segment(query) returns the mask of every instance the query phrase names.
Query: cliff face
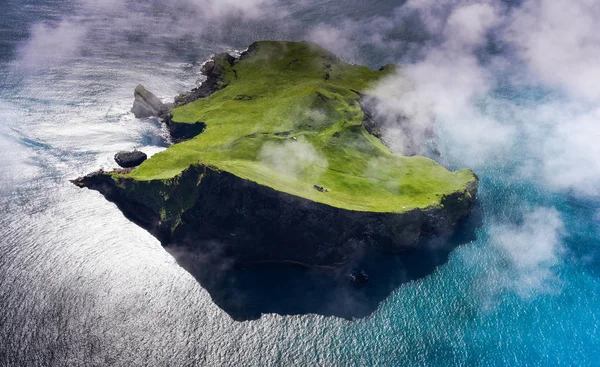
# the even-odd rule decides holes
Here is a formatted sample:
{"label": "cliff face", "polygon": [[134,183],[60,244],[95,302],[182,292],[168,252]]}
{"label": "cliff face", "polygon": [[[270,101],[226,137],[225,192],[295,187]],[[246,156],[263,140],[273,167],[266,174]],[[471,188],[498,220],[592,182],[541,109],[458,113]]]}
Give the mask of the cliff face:
{"label": "cliff face", "polygon": [[367,247],[379,248],[385,251],[399,252],[415,248],[423,237],[438,235],[452,230],[457,221],[468,214],[475,201],[478,181],[471,182],[464,190],[442,198],[440,206],[413,210],[401,214],[363,212],[340,209],[284,193],[203,165],[193,165],[178,176],[167,180],[138,181],[124,178],[114,179],[111,173],[100,171],[74,181],[77,185],[99,191],[109,200],[117,204],[127,217],[152,233],[166,245],[185,246],[200,251],[213,251],[216,243],[222,256],[243,264],[266,262],[292,262],[312,266],[330,266],[343,263]]}

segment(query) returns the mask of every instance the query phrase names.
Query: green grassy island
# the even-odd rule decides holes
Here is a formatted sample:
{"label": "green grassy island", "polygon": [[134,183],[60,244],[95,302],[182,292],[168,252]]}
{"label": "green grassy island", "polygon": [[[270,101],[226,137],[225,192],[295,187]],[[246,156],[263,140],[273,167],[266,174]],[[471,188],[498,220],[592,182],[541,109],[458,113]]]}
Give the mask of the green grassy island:
{"label": "green grassy island", "polygon": [[[215,56],[203,69],[209,80],[198,91],[179,96],[165,119],[171,133],[187,131],[186,139],[153,156],[133,170],[100,171],[75,181],[79,185],[97,189],[114,202],[131,218],[155,234],[165,243],[178,242],[192,243],[217,238],[233,254],[240,248],[260,247],[259,242],[274,242],[270,250],[255,251],[242,256],[250,261],[289,261],[317,264],[338,263],[345,258],[341,241],[377,243],[400,250],[415,245],[424,233],[435,233],[450,228],[469,211],[475,199],[478,179],[470,169],[452,172],[427,157],[394,155],[364,124],[365,114],[360,103],[361,95],[387,75],[396,72],[395,67],[388,66],[376,71],[363,66],[349,64],[323,48],[308,42],[261,41],[254,43],[238,60],[224,54]],[[290,236],[300,237],[298,246],[313,249],[302,256],[294,256],[294,249],[281,251]],[[281,253],[274,256],[268,254],[274,247]]]}

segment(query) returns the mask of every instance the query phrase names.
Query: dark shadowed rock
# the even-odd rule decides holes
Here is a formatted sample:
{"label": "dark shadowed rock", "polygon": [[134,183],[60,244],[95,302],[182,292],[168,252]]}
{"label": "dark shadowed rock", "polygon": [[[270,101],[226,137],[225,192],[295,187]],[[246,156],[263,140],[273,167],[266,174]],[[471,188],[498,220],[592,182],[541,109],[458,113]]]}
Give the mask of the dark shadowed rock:
{"label": "dark shadowed rock", "polygon": [[117,153],[114,158],[116,162],[120,166],[124,168],[130,168],[135,167],[139,165],[144,162],[147,158],[146,154],[140,151],[135,150],[131,152],[122,151]]}
{"label": "dark shadowed rock", "polygon": [[206,123],[199,121],[193,124],[181,123],[177,123],[172,121],[172,116],[168,115],[163,120],[167,127],[169,131],[172,141],[175,143],[191,139],[196,136],[202,133],[206,128]]}
{"label": "dark shadowed rock", "polygon": [[154,117],[153,116],[159,117],[165,114],[169,111],[172,106],[165,104],[151,92],[146,89],[141,85],[138,85],[135,90],[134,93],[135,98],[133,106],[131,110],[134,114],[136,118]]}
{"label": "dark shadowed rock", "polygon": [[[275,190],[203,164],[191,166],[175,178],[164,180],[138,181],[131,178],[122,178],[116,183],[108,173],[101,172],[85,178],[81,185],[100,192],[108,199],[115,203],[127,217],[153,234],[166,246],[178,245],[203,254],[208,251],[207,244],[218,243],[224,257],[239,264],[276,263],[294,263],[309,266],[336,266],[343,264],[366,247],[392,252],[401,252],[417,248],[422,238],[452,232],[457,222],[469,213],[476,199],[478,180],[470,182],[464,190],[441,198],[441,205],[397,213],[363,212],[341,209]],[[164,208],[181,214],[165,217]]]}
{"label": "dark shadowed rock", "polygon": [[198,87],[189,92],[181,94],[175,98],[175,106],[178,107],[192,102],[198,99],[205,98],[211,95],[217,91],[225,88],[227,84],[224,79],[224,74],[226,66],[233,66],[237,61],[237,59],[226,53],[216,55],[202,66],[201,72],[207,79]]}

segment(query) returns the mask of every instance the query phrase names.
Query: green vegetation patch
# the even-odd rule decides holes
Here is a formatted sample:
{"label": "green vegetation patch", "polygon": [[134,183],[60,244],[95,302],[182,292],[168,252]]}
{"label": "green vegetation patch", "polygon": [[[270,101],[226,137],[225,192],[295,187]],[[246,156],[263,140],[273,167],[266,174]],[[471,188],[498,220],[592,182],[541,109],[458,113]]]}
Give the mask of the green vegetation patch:
{"label": "green vegetation patch", "polygon": [[155,155],[125,177],[143,181],[172,179],[191,165],[202,163],[283,192],[348,210],[399,213],[413,209],[439,205],[442,197],[458,191],[464,191],[468,183],[477,179],[471,170],[451,172],[428,158],[396,156],[376,138],[366,131],[362,123],[364,115],[358,103],[358,96],[353,90],[364,91],[395,69],[390,67],[375,71],[363,66],[348,64],[326,50],[307,42],[286,42],[262,41],[251,46],[248,53],[232,66],[223,58],[215,60],[223,68],[222,83],[228,86],[208,97],[174,109],[172,121],[178,123],[206,122],[206,130],[191,140],[173,145],[163,152]]}

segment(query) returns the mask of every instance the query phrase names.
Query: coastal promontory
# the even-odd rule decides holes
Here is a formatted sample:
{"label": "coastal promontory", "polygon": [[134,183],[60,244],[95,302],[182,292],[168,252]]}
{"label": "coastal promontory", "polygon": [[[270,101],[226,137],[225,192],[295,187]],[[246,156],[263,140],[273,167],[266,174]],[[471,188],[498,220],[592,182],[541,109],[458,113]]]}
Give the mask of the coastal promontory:
{"label": "coastal promontory", "polygon": [[198,89],[177,97],[173,104],[163,104],[139,86],[136,91],[136,111],[143,116],[150,114],[161,115],[171,134],[174,144],[134,168],[95,172],[73,181],[79,186],[97,190],[121,209],[126,216],[155,235],[166,246],[183,246],[203,252],[218,251],[220,255],[239,263],[287,262],[315,266],[332,266],[343,263],[365,248],[378,248],[385,251],[400,252],[417,247],[424,236],[434,236],[453,230],[458,221],[468,214],[476,199],[478,178],[469,168],[453,172],[427,157],[395,155],[370,128],[371,116],[360,101],[375,84],[396,70],[392,67],[373,70],[363,66],[349,64],[323,48],[308,42],[261,41],[253,44],[238,58],[225,54],[215,56],[202,67],[207,79]]}

